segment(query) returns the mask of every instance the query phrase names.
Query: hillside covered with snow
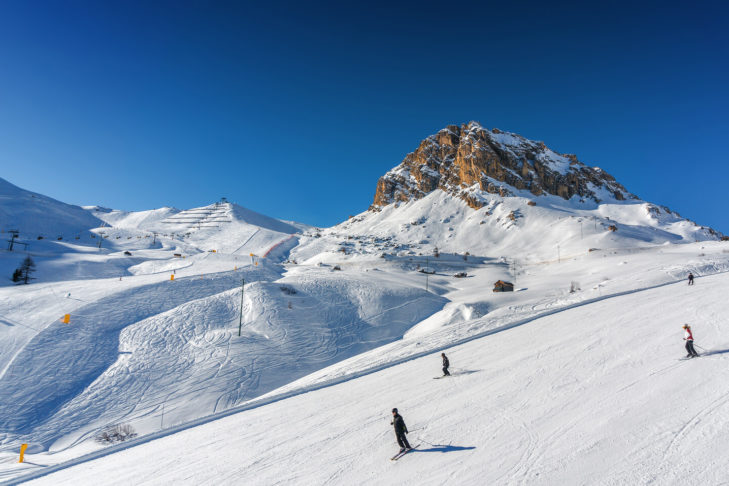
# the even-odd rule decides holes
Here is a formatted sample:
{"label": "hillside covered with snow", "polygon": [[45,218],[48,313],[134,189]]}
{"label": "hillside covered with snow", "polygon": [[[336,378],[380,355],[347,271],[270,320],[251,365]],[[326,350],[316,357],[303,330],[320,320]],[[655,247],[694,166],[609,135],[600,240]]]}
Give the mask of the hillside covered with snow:
{"label": "hillside covered with snow", "polygon": [[[709,450],[689,429],[715,423],[698,433],[722,444],[717,431],[727,422],[719,384],[726,341],[722,337],[729,245],[720,234],[630,193],[606,173],[519,136],[468,124],[435,134],[379,181],[374,206],[330,229],[273,219],[227,201],[184,210],[167,207],[139,212],[72,206],[6,184],[0,203],[1,226],[20,230],[14,251],[0,250],[0,255],[0,441],[0,481],[46,474],[81,460],[84,464],[41,479],[55,484],[103,477],[131,483],[275,483],[358,483],[439,484],[453,480],[463,484],[588,483],[623,484],[629,471],[640,473],[640,483],[683,478],[676,456],[682,449]],[[394,446],[386,415],[393,406],[401,408],[419,449],[395,464],[387,460]],[[681,323],[691,322],[712,354],[695,362],[681,363]],[[139,438],[118,445],[99,444],[95,439],[115,424],[132,426]],[[37,264],[30,285],[14,285],[8,277],[27,255]],[[454,377],[437,381],[438,353],[444,350],[453,358]],[[209,469],[195,461],[210,460],[221,446],[238,459]],[[717,478],[718,466],[709,460],[701,462],[707,481]],[[492,292],[496,280],[513,282],[515,292]],[[683,408],[685,388],[704,395]],[[119,475],[127,460],[139,464],[131,475]],[[24,465],[16,462],[21,443],[29,444]],[[696,287],[684,286],[689,271],[698,277]],[[701,380],[691,383],[691,367],[700,367]],[[45,213],[52,224],[33,217]]]}
{"label": "hillside covered with snow", "polygon": [[[237,413],[200,426],[178,431],[30,482],[37,485],[91,483],[102,477],[109,484],[208,484],[215,483],[264,484],[689,484],[723,484],[726,480],[726,460],[722,452],[729,444],[729,397],[725,385],[729,355],[726,294],[729,278],[725,274],[698,279],[694,288],[682,282],[599,301],[534,319],[457,346],[441,343],[452,363],[452,377],[438,380],[440,360],[436,352],[350,380]],[[397,449],[390,423],[390,409],[397,406],[409,429],[409,440],[415,449],[396,462],[388,460]],[[697,340],[705,349],[703,357],[682,361],[681,322],[692,322]],[[388,347],[367,354],[370,359],[385,362],[394,358]],[[337,373],[352,364],[343,363],[325,373]],[[302,389],[316,380],[312,378],[297,382]]]}
{"label": "hillside covered with snow", "polygon": [[0,179],[0,227],[1,235],[6,236],[10,230],[17,230],[21,238],[35,240],[39,237],[54,239],[66,237],[68,239],[85,234],[88,230],[103,225],[102,221],[80,207],[64,203],[43,195],[22,189],[1,178]]}

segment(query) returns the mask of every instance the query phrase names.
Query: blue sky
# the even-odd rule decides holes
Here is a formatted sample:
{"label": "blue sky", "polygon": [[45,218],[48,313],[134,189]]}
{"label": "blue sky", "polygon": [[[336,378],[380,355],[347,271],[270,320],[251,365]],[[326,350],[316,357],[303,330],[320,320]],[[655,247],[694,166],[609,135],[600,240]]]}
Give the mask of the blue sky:
{"label": "blue sky", "polygon": [[561,3],[560,7],[540,2],[421,2],[390,4],[245,2],[13,1],[0,2],[0,176],[17,185],[67,202],[136,210],[171,205],[182,208],[208,204],[222,196],[266,215],[326,226],[364,210],[371,204],[377,179],[417,146],[419,141],[447,125],[475,121],[543,141],[554,150],[577,154],[582,162],[603,168],[641,198],[668,206],[687,217],[729,234],[727,204],[729,112],[729,9],[726,2],[649,2]]}

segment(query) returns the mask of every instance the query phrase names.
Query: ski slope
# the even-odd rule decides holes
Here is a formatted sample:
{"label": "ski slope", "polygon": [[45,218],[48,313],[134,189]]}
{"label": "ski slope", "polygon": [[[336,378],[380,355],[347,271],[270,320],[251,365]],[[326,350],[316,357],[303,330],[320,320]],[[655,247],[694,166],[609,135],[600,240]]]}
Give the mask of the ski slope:
{"label": "ski slope", "polygon": [[[7,458],[20,442],[32,443],[31,451],[60,451],[92,439],[98,430],[116,422],[132,423],[140,433],[148,433],[163,427],[211,414],[271,390],[328,365],[399,338],[416,323],[441,309],[447,300],[416,287],[396,282],[352,280],[327,270],[274,283],[279,278],[278,267],[263,262],[257,266],[248,265],[238,270],[202,276],[184,276],[113,291],[73,310],[70,325],[53,319],[34,335],[19,316],[5,320],[9,332],[3,334],[5,349],[18,349],[13,356],[9,352],[0,379],[0,396],[7,407],[3,407],[0,423]],[[237,336],[241,277],[247,280],[241,336]],[[96,281],[94,285],[108,288],[120,283],[116,280]],[[47,293],[49,289],[41,285],[38,293]]]}
{"label": "ski slope", "polygon": [[[0,481],[48,471],[90,454],[103,455],[119,449],[96,444],[94,437],[111,425],[130,424],[140,436],[126,447],[213,421],[308,392],[318,394],[390,371],[446,349],[492,338],[535,323],[673,285],[691,272],[702,278],[729,271],[729,246],[706,229],[642,201],[588,206],[545,196],[534,207],[528,198],[485,195],[491,202],[476,212],[462,201],[437,191],[422,199],[365,212],[329,229],[276,220],[227,202],[180,211],[172,208],[129,213],[97,207],[74,208],[102,226],[81,230],[69,222],[61,239],[37,239],[34,234],[21,235],[24,251],[0,251],[0,270],[8,274],[29,254],[39,267],[30,286],[0,285],[0,465]],[[498,279],[514,281],[516,292],[503,294],[490,291]],[[16,462],[21,443],[29,444],[24,465]],[[70,324],[58,322],[63,314],[70,314]]]}
{"label": "ski slope", "polygon": [[[447,349],[454,377],[438,380],[440,359],[437,352],[354,379],[234,415],[51,474],[28,484],[84,484],[100,481],[115,484],[566,484],[725,484],[727,463],[722,451],[729,447],[729,393],[726,388],[729,341],[727,329],[729,274],[699,278],[692,288],[681,282],[582,305]],[[389,410],[398,407],[410,430],[409,439],[418,448],[395,463],[387,459],[396,451]],[[681,323],[692,323],[697,344],[710,352],[698,359],[679,361],[683,355]]]}

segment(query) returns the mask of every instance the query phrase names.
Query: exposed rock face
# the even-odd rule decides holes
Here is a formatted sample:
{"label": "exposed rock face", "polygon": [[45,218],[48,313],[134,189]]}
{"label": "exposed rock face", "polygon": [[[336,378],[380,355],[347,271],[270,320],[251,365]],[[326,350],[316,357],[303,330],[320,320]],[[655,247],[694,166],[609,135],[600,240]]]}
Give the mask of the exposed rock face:
{"label": "exposed rock face", "polygon": [[407,155],[401,164],[379,179],[373,206],[382,206],[395,202],[421,198],[437,188],[461,198],[474,208],[483,207],[482,191],[507,196],[512,194],[514,189],[530,191],[535,196],[550,194],[569,199],[574,196],[599,202],[612,198],[618,200],[637,199],[611,176],[600,169],[584,166],[574,155],[554,153],[541,142],[534,142],[518,135],[484,128],[474,121],[460,126],[452,125],[425,139],[415,151]]}

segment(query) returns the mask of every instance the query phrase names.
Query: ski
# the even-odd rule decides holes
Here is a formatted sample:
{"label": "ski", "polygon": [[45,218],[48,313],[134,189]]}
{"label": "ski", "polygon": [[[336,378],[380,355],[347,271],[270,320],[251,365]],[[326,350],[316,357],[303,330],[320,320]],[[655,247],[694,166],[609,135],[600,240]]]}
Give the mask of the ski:
{"label": "ski", "polygon": [[432,378],[434,379],[440,379],[445,378],[449,375],[444,375],[442,376]]}
{"label": "ski", "polygon": [[407,451],[403,451],[405,452],[399,452],[394,456],[390,458],[391,461],[395,461],[397,460],[404,455]]}
{"label": "ski", "polygon": [[406,451],[399,452],[394,456],[391,458],[389,460],[396,461],[402,457],[409,452],[413,450],[419,446],[420,445],[416,445],[409,449],[404,450]]}

